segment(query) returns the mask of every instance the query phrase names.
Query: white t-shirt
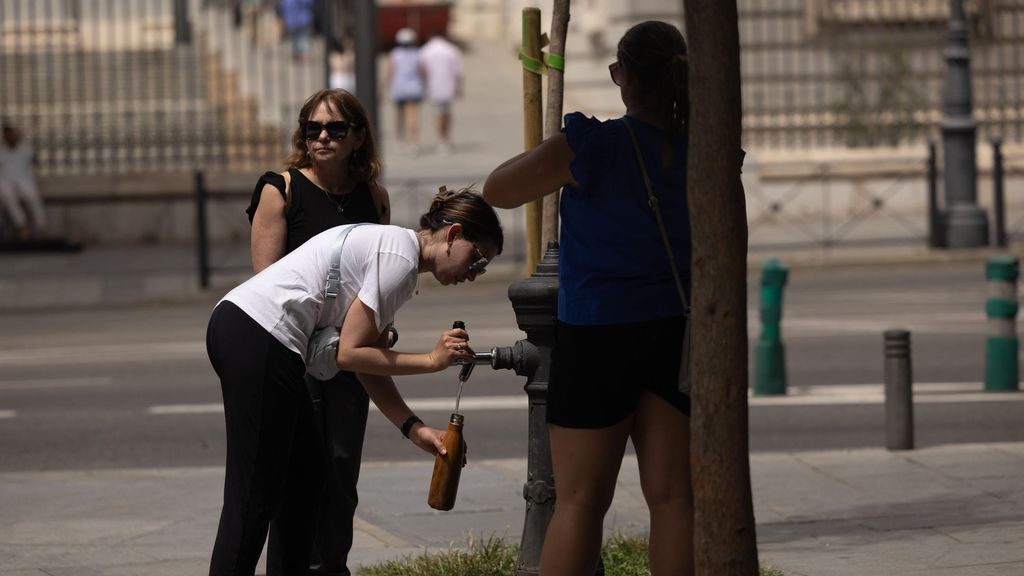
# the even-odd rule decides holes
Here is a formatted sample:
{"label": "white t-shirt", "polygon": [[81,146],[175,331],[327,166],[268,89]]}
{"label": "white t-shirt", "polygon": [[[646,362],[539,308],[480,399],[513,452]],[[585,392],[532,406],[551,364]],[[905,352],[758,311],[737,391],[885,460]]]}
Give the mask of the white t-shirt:
{"label": "white t-shirt", "polygon": [[436,35],[419,50],[419,60],[426,71],[427,81],[427,97],[431,102],[442,103],[455,99],[457,84],[463,73],[462,57],[458,48],[448,40]]}
{"label": "white t-shirt", "polygon": [[305,362],[309,338],[317,328],[340,327],[351,304],[357,298],[374,312],[377,329],[382,332],[391,324],[398,309],[413,296],[417,283],[419,246],[415,231],[395,226],[375,225],[357,225],[349,234],[345,243],[340,262],[341,285],[336,302],[325,307],[324,287],[335,242],[346,225],[329,229],[315,236],[250,279],[229,292],[222,300],[234,303],[286,347],[300,355]]}

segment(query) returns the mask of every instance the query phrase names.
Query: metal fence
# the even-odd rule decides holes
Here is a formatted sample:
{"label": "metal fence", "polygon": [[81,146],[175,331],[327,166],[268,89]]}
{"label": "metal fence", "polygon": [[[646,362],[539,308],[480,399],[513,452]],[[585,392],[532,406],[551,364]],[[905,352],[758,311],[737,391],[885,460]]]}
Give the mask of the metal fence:
{"label": "metal fence", "polygon": [[[255,3],[238,0],[0,0],[0,114],[36,142],[40,175],[70,175],[262,169],[279,164],[286,153],[297,110],[305,97],[325,85],[324,37],[314,34],[308,51],[299,60],[282,32],[271,0]],[[738,0],[743,84],[745,144],[748,148],[799,148],[919,145],[936,138],[941,119],[949,0]],[[1011,142],[1024,142],[1024,0],[964,0],[971,28],[974,113],[982,142],[997,135]],[[342,14],[347,0],[321,0]]]}
{"label": "metal fence", "polygon": [[[743,81],[745,145],[752,148],[864,147],[922,144],[935,136],[942,117],[942,97],[946,67],[944,52],[948,30],[949,0],[738,0]],[[979,140],[997,136],[1024,142],[1024,0],[964,0],[970,28],[974,116],[979,125]]]}
{"label": "metal fence", "polygon": [[40,175],[73,175],[191,171],[197,168],[225,170],[272,166],[282,162],[301,102],[325,84],[323,39],[314,35],[307,52],[298,57],[282,35],[272,3],[263,5],[207,0],[0,0],[0,114],[35,142]]}

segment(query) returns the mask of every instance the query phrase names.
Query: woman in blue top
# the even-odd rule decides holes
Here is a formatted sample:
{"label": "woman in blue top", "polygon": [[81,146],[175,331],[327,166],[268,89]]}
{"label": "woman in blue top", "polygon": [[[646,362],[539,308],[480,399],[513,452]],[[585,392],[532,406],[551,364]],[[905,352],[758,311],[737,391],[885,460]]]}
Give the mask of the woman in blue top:
{"label": "woman in blue top", "polygon": [[601,543],[603,518],[610,505],[627,440],[631,438],[638,457],[642,489],[650,511],[650,558],[652,575],[693,574],[692,526],[693,514],[689,462],[689,397],[677,389],[684,325],[683,309],[660,233],[652,213],[627,124],[634,132],[661,209],[683,285],[689,293],[691,243],[686,188],[688,98],[686,44],[678,29],[667,23],[650,21],[633,26],[619,42],[616,61],[609,66],[612,81],[619,86],[626,115],[605,123],[576,112],[565,117],[565,129],[537,147],[502,164],[487,178],[483,194],[496,207],[513,208],[563,187],[557,341],[553,352],[547,412],[558,503],[547,532],[541,563],[541,575],[589,575],[595,572]]}

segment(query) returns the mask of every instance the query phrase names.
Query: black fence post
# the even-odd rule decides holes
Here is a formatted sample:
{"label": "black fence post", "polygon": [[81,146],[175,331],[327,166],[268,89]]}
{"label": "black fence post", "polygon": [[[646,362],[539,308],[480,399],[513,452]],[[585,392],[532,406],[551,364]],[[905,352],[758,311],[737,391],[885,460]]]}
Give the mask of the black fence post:
{"label": "black fence post", "polygon": [[174,17],[175,43],[178,45],[187,45],[191,43],[191,30],[189,18],[188,0],[174,0]]}
{"label": "black fence post", "polygon": [[937,153],[936,145],[934,141],[929,141],[928,146],[927,172],[928,186],[928,214],[929,238],[928,242],[930,248],[940,248],[944,247],[943,236],[943,225],[941,221],[941,216],[938,204]]}
{"label": "black fence post", "polygon": [[991,140],[993,152],[993,199],[995,227],[995,237],[994,244],[998,247],[1006,247],[1008,242],[1006,226],[1003,158],[1001,147],[1002,139],[997,137]]}
{"label": "black fence post", "polygon": [[209,287],[210,268],[209,263],[209,252],[206,207],[206,201],[207,193],[204,180],[204,173],[200,171],[195,171],[195,192],[196,212],[198,268],[200,288],[205,289]]}

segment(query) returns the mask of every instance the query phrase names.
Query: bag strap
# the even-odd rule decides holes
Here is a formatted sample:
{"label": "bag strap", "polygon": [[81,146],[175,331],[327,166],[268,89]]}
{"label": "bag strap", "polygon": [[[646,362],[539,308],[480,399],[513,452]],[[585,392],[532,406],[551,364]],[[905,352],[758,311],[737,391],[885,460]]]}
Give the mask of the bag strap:
{"label": "bag strap", "polygon": [[345,242],[350,232],[354,229],[365,224],[352,224],[346,226],[340,232],[333,246],[330,261],[330,266],[326,280],[324,290],[326,299],[336,299],[340,291],[341,280],[340,269],[340,262]]}
{"label": "bag strap", "polygon": [[658,200],[654,193],[636,135],[627,118],[623,116],[623,121],[625,125],[634,149],[648,197],[648,203],[652,210],[659,230],[662,241],[668,256],[670,266],[682,305],[684,316],[690,317],[690,307],[686,293],[681,280],[672,249],[663,220]]}

